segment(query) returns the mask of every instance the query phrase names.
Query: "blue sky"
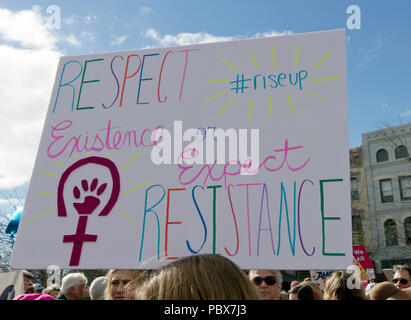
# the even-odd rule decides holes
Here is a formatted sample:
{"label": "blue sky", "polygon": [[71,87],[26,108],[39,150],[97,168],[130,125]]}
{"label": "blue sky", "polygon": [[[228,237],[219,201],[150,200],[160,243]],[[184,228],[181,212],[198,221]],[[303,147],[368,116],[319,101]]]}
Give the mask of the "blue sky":
{"label": "blue sky", "polygon": [[[56,0],[52,1],[14,0],[1,0],[0,8],[0,94],[2,98],[0,126],[0,191],[27,184],[34,162],[59,56],[101,52],[108,52],[137,49],[260,37],[273,35],[310,32],[346,28],[347,33],[347,61],[350,147],[360,146],[362,133],[376,130],[385,124],[397,125],[400,121],[409,122],[411,113],[411,83],[407,75],[411,70],[411,61],[409,54],[411,47],[411,2],[407,0],[377,1],[369,0],[257,0],[253,1],[233,0],[216,1],[172,0],[142,1],[134,0],[112,1]],[[346,12],[349,5],[357,5],[361,11],[361,29],[349,30],[345,24],[350,15]],[[61,28],[53,29],[46,22],[54,12],[46,11],[57,5],[61,15]],[[25,80],[21,80],[18,75],[24,75]],[[26,139],[22,140],[22,131]]]}

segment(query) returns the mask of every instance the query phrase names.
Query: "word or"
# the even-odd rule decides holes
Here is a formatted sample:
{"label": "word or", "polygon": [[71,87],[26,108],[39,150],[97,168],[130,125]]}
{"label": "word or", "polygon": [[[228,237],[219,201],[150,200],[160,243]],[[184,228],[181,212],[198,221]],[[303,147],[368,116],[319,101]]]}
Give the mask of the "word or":
{"label": "word or", "polygon": [[[54,113],[58,104],[61,90],[71,88],[71,109],[73,112],[75,99],[77,96],[76,110],[94,109],[95,105],[89,106],[81,106],[81,97],[84,92],[84,88],[86,88],[91,84],[100,82],[100,79],[96,79],[91,74],[86,74],[88,64],[103,63],[107,69],[107,64],[102,57],[97,59],[85,60],[84,64],[77,60],[70,60],[63,65],[52,112]],[[154,53],[152,54],[145,54],[142,58],[137,54],[131,54],[127,56],[125,68],[122,76],[123,80],[121,86],[119,81],[120,75],[118,75],[114,69],[114,62],[119,60],[124,61],[125,58],[121,55],[117,55],[113,57],[110,63],[111,72],[116,90],[115,96],[109,105],[104,102],[94,101],[97,106],[98,102],[102,108],[107,109],[111,108],[116,102],[120,108],[123,104],[124,94],[127,81],[133,78],[140,72],[140,75],[138,83],[136,104],[150,104],[146,101],[140,101],[140,96],[143,82],[153,81],[153,78],[145,75],[143,70],[147,60],[152,60],[161,53]],[[157,99],[159,103],[165,103],[167,99],[166,95],[163,99],[160,93],[160,89],[164,66],[168,56],[175,51],[168,51],[164,56],[162,60],[160,69],[158,70],[157,91]],[[188,67],[188,62],[189,54],[194,51],[198,51],[200,49],[188,49],[177,51],[185,55],[185,62],[183,66],[183,70],[179,95],[179,100],[182,100],[184,83]],[[138,63],[137,68],[133,71],[129,71],[129,61],[138,59]],[[70,79],[66,79],[63,83],[63,79],[66,72],[72,75]],[[99,94],[93,98],[99,99]],[[78,84],[77,79],[82,78]],[[155,65],[158,66],[158,59]],[[66,97],[64,100],[69,101]]]}
{"label": "word or", "polygon": [[346,12],[347,14],[351,14],[347,19],[346,24],[347,28],[351,30],[356,29],[361,29],[361,11],[359,6],[355,5],[351,5],[347,7]]}
{"label": "word or", "polygon": [[[182,121],[174,121],[173,128],[173,140],[171,134],[168,130],[163,128],[160,135],[162,140],[156,142],[156,148],[152,148],[151,156],[152,162],[157,165],[164,164],[172,164],[172,146],[174,146],[174,164],[182,164],[183,160],[187,164],[201,164],[206,163],[211,164],[215,163],[222,164],[226,164],[226,138],[228,138],[229,161],[239,161],[243,163],[250,159],[252,163],[252,169],[255,169],[256,165],[259,161],[259,129],[251,129],[250,150],[250,155],[247,154],[248,146],[248,129],[238,129],[238,135],[236,129],[231,128],[226,130],[220,128],[208,127],[213,128],[214,135],[210,134],[206,134],[205,139],[205,152],[204,149],[204,140],[198,140],[199,129],[191,128],[183,131]],[[183,141],[191,141],[183,150]],[[217,154],[215,158],[215,141],[217,146]],[[194,152],[194,157],[188,154]]]}
{"label": "word or", "polygon": [[[230,251],[224,246],[225,253],[230,256],[236,256],[240,249],[240,235],[248,237],[248,256],[260,256],[260,241],[262,232],[269,235],[273,255],[280,255],[281,242],[283,207],[285,208],[285,215],[287,223],[288,238],[292,255],[295,256],[296,250],[296,229],[298,229],[298,235],[301,248],[306,256],[313,256],[317,249],[313,245],[311,252],[307,251],[307,245],[304,241],[302,234],[303,227],[300,215],[304,212],[300,197],[309,184],[314,187],[314,182],[306,178],[300,184],[298,190],[296,180],[293,185],[293,224],[290,223],[289,208],[287,201],[287,192],[282,181],[280,184],[279,206],[274,206],[279,209],[278,216],[277,249],[274,248],[274,232],[270,221],[275,218],[270,209],[269,200],[274,201],[268,195],[268,184],[260,183],[229,185],[226,194],[231,210],[235,233],[233,234],[235,251]],[[185,192],[186,188],[165,189],[160,185],[154,185],[145,190],[145,199],[139,260],[142,261],[145,235],[146,231],[152,234],[157,234],[157,256],[160,261],[160,240],[161,228],[165,229],[164,244],[165,260],[179,259],[168,255],[168,230],[171,225],[180,225],[184,221],[171,221],[170,216],[170,193]],[[329,220],[340,220],[340,217],[333,217],[325,216],[325,206],[324,187],[337,182],[342,182],[342,179],[319,180],[321,205],[318,211],[321,215],[322,234],[318,235],[322,238],[322,256],[345,256],[345,253],[336,253],[326,252],[325,224]],[[196,210],[193,214],[198,215],[203,231],[203,239],[201,245],[196,248],[191,247],[190,240],[186,240],[186,246],[190,254],[198,254],[203,249],[208,237],[208,230],[206,220],[206,212],[200,208],[197,199],[197,193],[199,189],[205,191],[203,186],[197,185],[191,188],[191,196]],[[247,230],[239,230],[235,211],[233,206],[231,194],[233,188],[239,188],[245,192],[244,199],[246,199],[245,207],[247,212]],[[259,221],[257,230],[251,230],[249,197],[250,189],[258,187],[261,191],[261,197],[260,208],[258,217]],[[217,254],[217,228],[216,219],[218,210],[216,204],[217,190],[222,188],[221,184],[206,187],[212,190],[211,200],[213,204],[212,222],[212,253]],[[161,215],[166,217],[165,225],[161,226],[157,208],[167,194],[167,200],[166,213]],[[155,217],[156,224],[154,228],[157,232],[153,230],[146,230],[146,220],[149,215]],[[252,252],[252,246],[251,241],[252,235],[257,232],[256,245],[256,252]],[[226,234],[230,228],[225,224],[224,229]],[[218,191],[218,198],[223,197],[222,191]],[[152,199],[152,194],[156,194],[156,199]],[[178,197],[174,194],[173,199]],[[262,223],[263,219],[268,222]]]}
{"label": "word or", "polygon": [[188,307],[171,304],[170,308],[169,306],[165,307],[164,314],[167,315],[191,315],[191,316],[193,319],[196,315],[198,311],[199,307],[192,307],[190,306]]}
{"label": "word or", "polygon": [[246,82],[252,81],[253,89],[255,90],[263,88],[264,90],[268,87],[271,88],[286,87],[288,83],[294,88],[298,83],[299,90],[302,90],[302,81],[306,79],[309,73],[305,70],[302,70],[295,74],[294,81],[292,73],[288,73],[288,78],[286,73],[279,73],[278,75],[272,74],[266,76],[262,74],[258,74],[253,77],[253,82],[251,78],[245,79],[243,74],[241,74],[241,79],[239,74],[237,74],[237,79],[230,82],[233,86],[231,90],[235,91],[236,94],[243,94],[245,89],[249,89],[251,87],[246,86]]}
{"label": "word or", "polygon": [[[302,146],[289,147],[287,137],[284,144],[284,148],[276,149],[273,151],[276,153],[283,153],[283,158],[280,164],[276,167],[271,167],[269,163],[277,160],[276,155],[269,155],[258,166],[258,162],[253,163],[253,159],[249,158],[242,162],[235,160],[230,160],[229,162],[225,163],[222,175],[214,177],[212,173],[217,163],[215,160],[212,165],[205,164],[192,178],[184,179],[183,177],[189,172],[195,170],[193,165],[184,166],[179,160],[178,162],[178,166],[181,170],[179,177],[179,182],[183,185],[187,185],[195,182],[201,175],[204,171],[207,173],[203,183],[204,186],[209,178],[213,181],[219,181],[224,178],[225,186],[227,189],[227,176],[236,176],[242,174],[256,174],[262,167],[269,172],[274,172],[278,171],[284,167],[285,163],[289,170],[293,172],[301,170],[307,165],[310,160],[310,157],[301,165],[297,167],[292,167],[287,158],[290,151],[295,150],[302,149]],[[197,149],[186,149],[180,154],[180,158],[186,160],[196,159],[199,153]],[[236,171],[228,171],[227,168],[231,166],[236,166]],[[194,156],[191,155],[194,150]]]}
{"label": "word or", "polygon": [[[215,130],[217,129],[216,127],[208,126],[208,128],[206,129],[202,127],[198,128],[196,136],[197,141],[204,141],[206,138],[208,132],[211,132],[208,130],[211,130],[212,128],[213,132],[212,134],[215,142],[216,140],[217,142],[217,137],[215,135]],[[199,134],[200,132],[200,136]]]}
{"label": "word or", "polygon": [[214,305],[210,304],[208,308],[208,314],[219,315],[225,314],[238,316],[243,315],[247,313],[246,306],[247,305],[233,305],[235,304],[229,305]]}
{"label": "word or", "polygon": [[[73,125],[73,121],[69,120],[63,120],[56,125],[51,127],[51,141],[47,149],[47,156],[50,158],[55,158],[61,156],[66,150],[69,151],[68,157],[72,157],[74,152],[80,153],[93,151],[96,152],[100,152],[104,150],[121,150],[126,144],[129,147],[148,147],[155,146],[161,138],[160,134],[157,138],[158,131],[163,130],[163,126],[160,125],[155,128],[151,134],[151,129],[143,129],[139,135],[135,130],[127,130],[125,131],[113,129],[121,129],[121,126],[112,126],[110,119],[108,122],[107,127],[99,129],[104,134],[95,133],[91,140],[87,131],[83,134],[74,135],[70,136],[66,136],[66,132],[69,132],[70,127]],[[149,136],[145,139],[146,134]]]}

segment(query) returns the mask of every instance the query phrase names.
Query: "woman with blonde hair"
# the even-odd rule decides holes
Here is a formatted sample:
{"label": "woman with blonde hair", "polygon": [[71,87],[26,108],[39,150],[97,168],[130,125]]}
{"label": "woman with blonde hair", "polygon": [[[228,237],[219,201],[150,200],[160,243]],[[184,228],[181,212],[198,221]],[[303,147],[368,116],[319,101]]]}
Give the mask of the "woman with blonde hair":
{"label": "woman with blonde hair", "polygon": [[324,300],[368,300],[365,294],[364,287],[360,284],[360,287],[356,286],[356,282],[360,283],[359,279],[354,279],[354,283],[349,283],[351,277],[355,277],[355,274],[344,271],[335,271],[327,281],[325,287]]}
{"label": "woman with blonde hair", "polygon": [[142,284],[135,292],[135,298],[139,300],[259,300],[258,294],[255,288],[248,279],[247,274],[229,259],[219,255],[205,254],[186,257],[171,263],[161,268],[149,279]]}
{"label": "woman with blonde hair", "polygon": [[105,300],[128,300],[135,297],[129,292],[135,288],[137,284],[145,273],[145,271],[129,269],[110,269],[107,274],[107,287]]}

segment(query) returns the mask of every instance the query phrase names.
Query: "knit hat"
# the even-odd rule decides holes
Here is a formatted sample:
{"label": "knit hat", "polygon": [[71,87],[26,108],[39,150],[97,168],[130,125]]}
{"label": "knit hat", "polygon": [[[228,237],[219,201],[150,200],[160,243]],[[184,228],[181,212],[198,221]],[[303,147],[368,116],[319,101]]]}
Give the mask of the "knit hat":
{"label": "knit hat", "polygon": [[33,275],[33,274],[26,270],[21,271],[23,272],[23,275],[31,279],[31,280],[35,280],[34,276]]}
{"label": "knit hat", "polygon": [[42,292],[44,290],[43,286],[39,283],[35,283],[34,285],[33,283],[34,290],[37,291]]}

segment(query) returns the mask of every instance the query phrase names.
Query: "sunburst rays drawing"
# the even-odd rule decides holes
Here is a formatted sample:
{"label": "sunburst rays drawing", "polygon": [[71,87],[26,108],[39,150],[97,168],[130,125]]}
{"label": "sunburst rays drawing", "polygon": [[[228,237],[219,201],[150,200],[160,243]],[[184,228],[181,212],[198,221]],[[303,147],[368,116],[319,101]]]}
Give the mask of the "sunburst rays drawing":
{"label": "sunburst rays drawing", "polygon": [[[247,82],[252,80],[244,78],[244,73],[241,74],[239,67],[224,59],[221,59],[220,62],[231,69],[236,72],[236,80],[232,81],[225,79],[216,79],[208,80],[207,83],[212,84],[222,84],[225,86],[232,84],[237,84],[234,88],[225,89],[206,99],[203,103],[208,103],[216,99],[225,96],[234,90],[236,94],[239,93],[243,94],[245,90],[249,89]],[[216,115],[219,116],[233,105],[235,101],[235,97],[230,97],[217,111]],[[293,65],[295,68],[299,66],[300,57],[303,52],[303,49],[300,44],[297,44],[295,54],[293,60]],[[271,46],[272,67],[274,71],[278,69],[279,63],[276,53],[276,49],[274,45]],[[321,58],[310,70],[313,71],[320,67],[330,54],[332,54],[332,50],[328,50]],[[259,63],[252,50],[248,50],[250,61],[255,70],[259,70]],[[292,115],[296,115],[296,109],[294,105],[290,94],[285,94],[286,100],[288,102],[288,106]],[[267,112],[270,117],[274,117],[273,100],[270,96],[267,99]],[[247,117],[251,119],[255,106],[255,98],[251,96]],[[317,93],[309,90],[301,91],[315,97],[323,101],[328,102],[328,98],[324,97]],[[318,82],[338,80],[338,75],[333,77],[321,78],[312,78],[311,82]],[[266,79],[264,77],[264,88],[266,84]],[[240,82],[242,86],[237,86]]]}

